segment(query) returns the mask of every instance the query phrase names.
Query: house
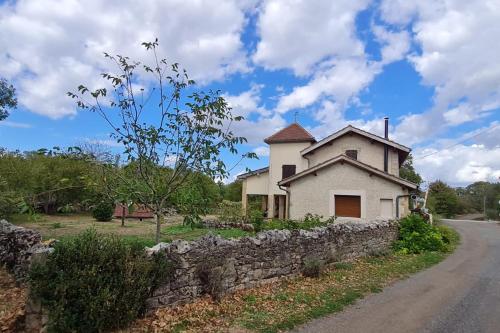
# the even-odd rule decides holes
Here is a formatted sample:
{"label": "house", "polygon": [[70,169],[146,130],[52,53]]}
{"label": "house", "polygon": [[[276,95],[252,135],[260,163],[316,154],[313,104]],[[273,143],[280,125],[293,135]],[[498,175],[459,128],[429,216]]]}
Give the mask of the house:
{"label": "house", "polygon": [[250,196],[260,196],[262,208],[269,217],[301,219],[308,213],[317,214],[327,217],[331,216],[367,219],[402,217],[409,213],[409,201],[411,192],[417,189],[417,185],[399,177],[399,169],[411,150],[407,147],[388,139],[388,118],[385,118],[385,137],[378,136],[350,125],[318,141],[299,124],[294,123],[263,140],[270,146],[269,166],[240,175],[237,178],[242,181],[242,204],[245,211]]}

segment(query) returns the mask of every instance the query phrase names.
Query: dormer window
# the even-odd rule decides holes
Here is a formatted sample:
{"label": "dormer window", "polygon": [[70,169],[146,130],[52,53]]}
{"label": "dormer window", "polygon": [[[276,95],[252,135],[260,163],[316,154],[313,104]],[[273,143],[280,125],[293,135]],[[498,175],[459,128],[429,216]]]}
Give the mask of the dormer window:
{"label": "dormer window", "polygon": [[282,179],[283,179],[287,178],[296,174],[296,165],[282,165]]}
{"label": "dormer window", "polygon": [[355,160],[357,160],[357,150],[346,150],[345,153],[346,156]]}

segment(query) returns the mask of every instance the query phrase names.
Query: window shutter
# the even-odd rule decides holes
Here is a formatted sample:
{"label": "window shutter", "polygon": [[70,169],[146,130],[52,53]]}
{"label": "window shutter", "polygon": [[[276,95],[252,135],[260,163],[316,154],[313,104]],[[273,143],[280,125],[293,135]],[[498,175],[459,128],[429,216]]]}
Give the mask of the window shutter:
{"label": "window shutter", "polygon": [[346,150],[345,154],[346,154],[347,157],[357,160],[357,150]]}
{"label": "window shutter", "polygon": [[282,179],[283,179],[287,178],[296,174],[296,165],[282,165]]}

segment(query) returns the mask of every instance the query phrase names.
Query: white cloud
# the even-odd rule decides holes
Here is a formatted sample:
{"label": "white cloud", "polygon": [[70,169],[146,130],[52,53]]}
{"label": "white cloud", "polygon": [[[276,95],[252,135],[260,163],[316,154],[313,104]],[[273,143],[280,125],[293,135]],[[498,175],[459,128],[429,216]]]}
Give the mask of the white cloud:
{"label": "white cloud", "polygon": [[423,177],[426,181],[433,181],[439,179],[456,186],[468,184],[477,181],[498,181],[500,176],[500,146],[488,148],[484,145],[479,144],[465,145],[460,144],[451,148],[440,150],[439,153],[422,158],[418,158],[418,155],[424,155],[438,151],[433,149],[420,149],[415,151],[416,157],[414,163],[417,170]]}
{"label": "white cloud", "polygon": [[362,56],[364,52],[363,44],[356,38],[355,19],[357,14],[368,6],[369,0],[339,0],[335,1],[305,0],[290,1],[286,0],[269,0],[263,2],[258,20],[258,29],[261,39],[258,44],[256,52],[253,57],[254,62],[263,66],[268,69],[275,69],[290,68],[298,75],[308,75],[310,71],[317,63],[332,57],[341,57]]}
{"label": "white cloud", "polygon": [[258,113],[262,115],[269,115],[269,111],[259,104],[261,104],[261,96],[260,98],[261,89],[265,86],[256,84],[252,84],[250,90],[245,91],[238,95],[233,95],[225,94],[224,97],[228,104],[232,108],[232,112],[236,115],[246,117],[253,113]]}
{"label": "white cloud", "polygon": [[350,58],[333,61],[330,68],[318,71],[311,80],[305,85],[296,87],[287,95],[281,97],[276,108],[278,112],[283,113],[296,108],[304,108],[312,105],[323,97],[333,98],[340,105],[344,106],[363,89],[366,88],[373,79],[381,70],[381,68],[378,63],[367,63],[363,56],[359,58]]}
{"label": "white cloud", "polygon": [[16,122],[5,120],[4,121],[0,121],[0,126],[10,127],[15,128],[23,128],[25,129],[34,127],[30,124],[26,123]]}
{"label": "white cloud", "polygon": [[424,140],[449,128],[488,116],[492,112],[497,112],[500,105],[500,45],[494,42],[500,34],[500,6],[498,1],[434,0],[384,0],[380,7],[382,20],[402,27],[409,25],[415,42],[419,47],[419,51],[408,57],[421,77],[424,84],[435,88],[434,108],[422,114],[413,114],[403,117],[398,131],[415,142]]}
{"label": "white cloud", "polygon": [[269,147],[265,146],[260,146],[253,149],[253,151],[256,155],[257,154],[258,157],[265,157],[269,156]]}
{"label": "white cloud", "polygon": [[216,7],[210,0],[177,0],[138,2],[130,0],[122,1],[104,1],[92,0],[80,2],[74,0],[54,1],[25,0],[0,5],[0,74],[14,81],[18,90],[20,104],[34,112],[54,118],[75,114],[74,103],[64,95],[69,90],[74,90],[81,83],[94,87],[100,85],[98,78],[100,73],[108,68],[109,64],[102,57],[103,52],[125,54],[134,59],[144,59],[145,54],[139,43],[159,37],[160,42],[159,54],[165,56],[169,62],[178,62],[187,69],[191,76],[202,83],[223,79],[231,73],[248,70],[246,57],[240,35],[246,23],[244,11],[251,7],[252,1],[219,0]]}
{"label": "white cloud", "polygon": [[381,26],[374,25],[372,29],[377,39],[382,45],[381,52],[382,60],[382,64],[386,64],[404,59],[410,48],[410,36],[408,32],[404,30],[403,31],[393,32],[386,29],[385,27]]}

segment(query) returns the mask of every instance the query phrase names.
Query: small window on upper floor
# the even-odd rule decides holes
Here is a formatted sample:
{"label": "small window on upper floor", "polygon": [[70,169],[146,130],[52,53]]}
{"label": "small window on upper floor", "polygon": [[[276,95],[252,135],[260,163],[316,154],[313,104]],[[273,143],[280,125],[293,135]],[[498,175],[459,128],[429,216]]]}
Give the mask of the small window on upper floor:
{"label": "small window on upper floor", "polygon": [[296,165],[282,165],[282,179],[284,179],[288,177],[292,176],[296,174]]}
{"label": "small window on upper floor", "polygon": [[345,153],[345,155],[353,159],[357,160],[357,152],[358,154],[357,150],[346,150]]}

